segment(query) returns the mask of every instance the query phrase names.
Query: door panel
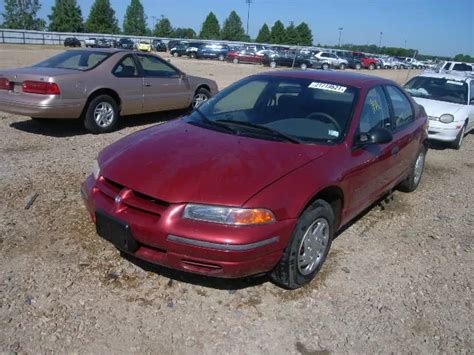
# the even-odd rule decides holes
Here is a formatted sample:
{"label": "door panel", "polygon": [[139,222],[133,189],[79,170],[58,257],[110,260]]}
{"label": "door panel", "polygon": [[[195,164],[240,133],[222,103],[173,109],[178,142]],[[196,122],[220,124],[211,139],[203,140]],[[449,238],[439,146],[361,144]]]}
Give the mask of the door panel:
{"label": "door panel", "polygon": [[180,72],[161,59],[152,55],[136,54],[143,69],[143,74],[144,112],[153,112],[178,109],[183,109],[187,107],[191,104],[193,94],[190,86],[189,81],[186,77],[182,77]]}
{"label": "door panel", "polygon": [[127,115],[138,114],[143,112],[144,99],[143,98],[143,78],[141,77],[139,68],[132,55],[128,55],[121,59],[117,64],[112,71],[115,83],[112,86],[117,92],[121,100],[121,115]]}
{"label": "door panel", "polygon": [[[367,144],[352,150],[350,160],[352,167],[348,169],[345,178],[347,184],[347,188],[351,191],[352,197],[348,203],[347,214],[351,217],[355,216],[381,196],[390,188],[396,174],[396,167],[394,167],[393,155],[397,148],[396,140],[386,144]],[[368,92],[364,100],[364,104],[358,126],[358,136],[364,138],[374,128],[380,127],[390,129],[390,113],[388,104],[382,87],[375,87]],[[357,139],[356,142],[361,142],[361,139]]]}

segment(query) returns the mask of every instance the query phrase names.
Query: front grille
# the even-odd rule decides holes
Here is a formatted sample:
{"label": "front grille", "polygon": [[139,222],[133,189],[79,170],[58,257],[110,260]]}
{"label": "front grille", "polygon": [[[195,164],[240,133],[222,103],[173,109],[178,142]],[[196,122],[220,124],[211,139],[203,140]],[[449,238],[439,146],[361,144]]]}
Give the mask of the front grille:
{"label": "front grille", "polygon": [[141,193],[128,188],[105,177],[101,176],[96,183],[96,188],[104,195],[112,200],[116,201],[119,200],[117,203],[123,204],[130,208],[160,216],[169,205],[169,203]]}

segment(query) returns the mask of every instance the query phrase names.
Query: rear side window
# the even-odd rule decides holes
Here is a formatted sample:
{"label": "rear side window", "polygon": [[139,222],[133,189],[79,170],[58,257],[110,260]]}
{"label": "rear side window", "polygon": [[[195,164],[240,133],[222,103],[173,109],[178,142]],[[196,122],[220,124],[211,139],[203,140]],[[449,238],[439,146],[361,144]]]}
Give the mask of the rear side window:
{"label": "rear side window", "polygon": [[412,122],[413,122],[414,116],[412,107],[407,97],[397,88],[393,86],[387,86],[387,92],[389,96],[393,109],[394,117],[394,125],[395,129],[396,129]]}
{"label": "rear side window", "polygon": [[470,82],[470,98],[469,103],[472,105],[474,105],[474,80]]}
{"label": "rear side window", "polygon": [[135,62],[131,56],[126,56],[125,58],[120,61],[113,71],[113,74],[118,77],[124,78],[129,77],[137,77],[139,76],[139,72]]}
{"label": "rear side window", "polygon": [[377,127],[384,128],[390,128],[390,114],[387,101],[383,90],[381,87],[377,87],[370,90],[365,99],[364,106],[359,125],[359,133],[363,134],[368,133],[373,129]]}
{"label": "rear side window", "polygon": [[36,67],[42,67],[51,68],[68,69],[79,70],[83,71],[92,69],[97,66],[109,57],[111,53],[86,51],[75,50],[73,51],[67,51],[52,57],[33,66]]}
{"label": "rear side window", "polygon": [[139,60],[144,72],[145,77],[178,77],[179,75],[178,71],[157,57],[148,55],[138,55]]}
{"label": "rear side window", "polygon": [[473,71],[473,67],[470,65],[463,63],[455,63],[452,70],[457,71],[466,71],[468,72]]}

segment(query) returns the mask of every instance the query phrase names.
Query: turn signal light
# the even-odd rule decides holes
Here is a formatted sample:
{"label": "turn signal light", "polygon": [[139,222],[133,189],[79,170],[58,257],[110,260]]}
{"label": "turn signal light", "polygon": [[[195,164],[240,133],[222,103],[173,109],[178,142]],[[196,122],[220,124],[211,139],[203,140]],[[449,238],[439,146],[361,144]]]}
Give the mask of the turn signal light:
{"label": "turn signal light", "polygon": [[46,82],[38,81],[24,81],[22,85],[23,88],[23,92],[28,93],[40,94],[47,95],[60,95],[60,91],[59,86],[55,83]]}
{"label": "turn signal light", "polygon": [[10,82],[8,79],[4,78],[0,78],[0,90],[12,90],[13,88],[13,82]]}

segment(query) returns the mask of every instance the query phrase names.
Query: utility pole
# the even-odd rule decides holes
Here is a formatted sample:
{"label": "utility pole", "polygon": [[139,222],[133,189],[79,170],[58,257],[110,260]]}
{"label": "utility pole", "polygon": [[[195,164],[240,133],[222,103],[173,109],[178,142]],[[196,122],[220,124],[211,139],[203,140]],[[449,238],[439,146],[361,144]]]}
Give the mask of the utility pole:
{"label": "utility pole", "polygon": [[155,24],[156,16],[151,16],[153,21],[153,28],[152,26],[153,30],[155,28]]}
{"label": "utility pole", "polygon": [[382,40],[383,32],[380,32],[379,47],[380,49],[382,46]]}
{"label": "utility pole", "polygon": [[247,23],[247,36],[249,36],[249,26],[250,12],[250,8],[253,1],[254,0],[245,0],[245,1],[248,6]]}
{"label": "utility pole", "polygon": [[407,40],[405,40],[404,43],[404,47],[406,50],[407,46]]}
{"label": "utility pole", "polygon": [[341,37],[342,35],[343,27],[339,27],[338,30],[339,30],[339,34],[338,47],[341,47]]}

